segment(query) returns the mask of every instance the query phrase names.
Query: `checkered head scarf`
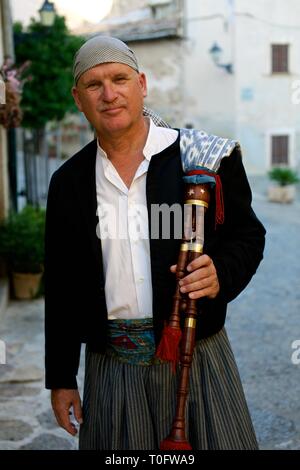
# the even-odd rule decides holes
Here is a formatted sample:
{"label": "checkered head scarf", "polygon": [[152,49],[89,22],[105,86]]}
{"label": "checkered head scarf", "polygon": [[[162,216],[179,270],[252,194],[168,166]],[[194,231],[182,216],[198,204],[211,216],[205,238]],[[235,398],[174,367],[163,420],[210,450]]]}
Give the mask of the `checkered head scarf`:
{"label": "checkered head scarf", "polygon": [[75,84],[77,84],[82,74],[96,66],[105,63],[121,63],[129,66],[138,72],[139,72],[137,60],[134,53],[125,43],[118,39],[113,37],[97,35],[86,42],[77,52],[74,59],[73,71]]}

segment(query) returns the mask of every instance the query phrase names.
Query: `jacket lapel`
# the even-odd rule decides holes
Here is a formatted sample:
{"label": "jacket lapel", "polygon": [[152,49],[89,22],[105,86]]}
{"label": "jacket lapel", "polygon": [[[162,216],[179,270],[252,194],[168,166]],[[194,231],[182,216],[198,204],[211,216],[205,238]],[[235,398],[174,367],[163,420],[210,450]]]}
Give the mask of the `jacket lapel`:
{"label": "jacket lapel", "polygon": [[149,224],[149,233],[153,298],[153,316],[154,328],[157,333],[162,330],[164,320],[168,317],[170,312],[172,297],[169,291],[173,291],[175,279],[174,275],[170,271],[170,266],[176,263],[181,239],[174,239],[171,229],[170,239],[164,239],[160,233],[158,237],[152,239],[151,206],[166,204],[170,207],[175,204],[182,205],[183,195],[183,174],[180,155],[179,142],[179,137],[172,145],[162,152],[152,157],[148,168],[146,189]]}
{"label": "jacket lapel", "polygon": [[93,258],[97,266],[101,268],[101,275],[103,280],[102,259],[101,242],[96,232],[98,223],[97,208],[96,183],[95,170],[97,147],[96,140],[91,142],[78,154],[80,159],[80,165],[78,165],[78,170],[74,176],[76,189],[78,197],[80,214],[80,218],[84,223],[90,240]]}

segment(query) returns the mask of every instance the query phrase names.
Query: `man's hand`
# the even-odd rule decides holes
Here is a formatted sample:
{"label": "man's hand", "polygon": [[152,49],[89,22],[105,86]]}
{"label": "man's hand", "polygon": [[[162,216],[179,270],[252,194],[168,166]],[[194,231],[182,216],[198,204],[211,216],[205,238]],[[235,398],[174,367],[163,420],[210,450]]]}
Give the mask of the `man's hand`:
{"label": "man's hand", "polygon": [[73,408],[74,417],[79,424],[83,424],[82,415],[81,401],[79,393],[77,389],[55,389],[51,391],[51,402],[54,413],[57,421],[59,425],[63,428],[69,433],[74,436],[77,434],[77,430],[75,424],[71,422],[70,417],[70,409]]}
{"label": "man's hand", "polygon": [[[201,255],[190,263],[187,267],[187,271],[191,272],[179,282],[180,286],[180,291],[183,293],[187,293],[191,299],[198,299],[204,297],[211,299],[215,298],[219,294],[220,288],[216,270],[212,259],[207,255]],[[177,264],[170,267],[171,272],[175,273]]]}

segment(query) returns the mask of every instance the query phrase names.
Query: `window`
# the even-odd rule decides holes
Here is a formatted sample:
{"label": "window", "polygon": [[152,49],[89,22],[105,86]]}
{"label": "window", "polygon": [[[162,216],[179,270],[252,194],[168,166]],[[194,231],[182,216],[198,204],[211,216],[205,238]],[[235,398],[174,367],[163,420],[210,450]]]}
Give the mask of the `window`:
{"label": "window", "polygon": [[272,73],[288,73],[288,45],[274,45],[273,43],[272,48]]}
{"label": "window", "polygon": [[289,155],[288,157],[289,149],[289,136],[287,135],[277,135],[271,137],[272,141],[272,148],[271,152],[272,162],[272,166],[288,165],[289,161]]}

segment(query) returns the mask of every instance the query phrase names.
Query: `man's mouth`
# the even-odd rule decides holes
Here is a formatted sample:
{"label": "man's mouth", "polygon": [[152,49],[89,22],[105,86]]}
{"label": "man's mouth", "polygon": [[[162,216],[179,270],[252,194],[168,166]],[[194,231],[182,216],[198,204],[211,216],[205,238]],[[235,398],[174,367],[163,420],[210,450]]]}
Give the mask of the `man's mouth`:
{"label": "man's mouth", "polygon": [[122,112],[123,107],[121,106],[115,106],[117,107],[110,108],[106,108],[102,110],[102,113],[105,113],[111,115],[118,114],[121,110]]}

